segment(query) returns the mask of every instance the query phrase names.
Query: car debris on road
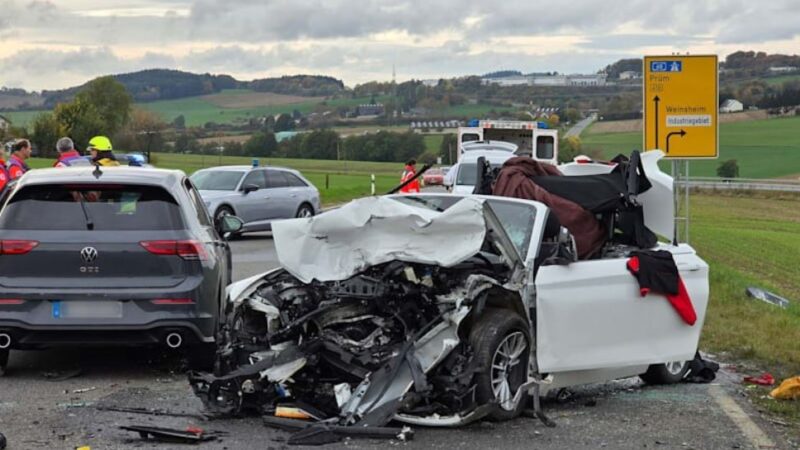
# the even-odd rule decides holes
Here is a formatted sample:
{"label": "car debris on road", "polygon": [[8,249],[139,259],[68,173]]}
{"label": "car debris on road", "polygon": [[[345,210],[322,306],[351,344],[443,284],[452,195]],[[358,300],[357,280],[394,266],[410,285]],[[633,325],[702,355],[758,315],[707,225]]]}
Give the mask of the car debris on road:
{"label": "car debris on road", "polygon": [[216,431],[208,431],[195,427],[188,427],[183,430],[168,428],[137,425],[130,425],[128,426],[119,426],[120,429],[128,431],[137,432],[142,440],[170,443],[197,443],[211,441],[215,440],[227,434],[226,432]]}

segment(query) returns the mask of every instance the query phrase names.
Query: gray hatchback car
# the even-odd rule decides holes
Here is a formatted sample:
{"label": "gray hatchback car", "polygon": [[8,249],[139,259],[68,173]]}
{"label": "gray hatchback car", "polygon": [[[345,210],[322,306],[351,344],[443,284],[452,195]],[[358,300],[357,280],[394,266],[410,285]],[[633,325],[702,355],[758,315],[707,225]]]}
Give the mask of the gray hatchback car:
{"label": "gray hatchback car", "polygon": [[244,221],[242,232],[269,231],[273,220],[300,217],[310,217],[320,212],[320,195],[316,187],[296,170],[277,167],[221,166],[213,168],[199,170],[191,176],[191,180],[199,190],[208,210],[217,220],[227,215],[235,215]]}
{"label": "gray hatchback car", "polygon": [[120,167],[102,168],[81,168],[32,170],[4,195],[0,212],[0,374],[6,366],[10,349],[28,349],[68,345],[129,345],[158,344],[186,350],[193,366],[206,366],[211,359],[224,291],[231,278],[231,250],[221,234],[238,231],[242,222],[231,215],[215,227],[197,191],[183,172],[157,169]]}

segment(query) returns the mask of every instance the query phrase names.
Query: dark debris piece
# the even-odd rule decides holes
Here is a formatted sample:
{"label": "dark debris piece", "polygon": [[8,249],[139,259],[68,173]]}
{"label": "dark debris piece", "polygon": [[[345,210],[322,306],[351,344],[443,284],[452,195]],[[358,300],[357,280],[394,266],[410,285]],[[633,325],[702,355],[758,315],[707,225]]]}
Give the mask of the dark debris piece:
{"label": "dark debris piece", "polygon": [[143,440],[172,443],[185,443],[194,444],[202,442],[211,441],[228,434],[224,432],[214,431],[205,431],[198,428],[190,427],[184,430],[148,426],[134,425],[129,426],[120,426],[120,429],[139,433],[141,439]]}
{"label": "dark debris piece", "polygon": [[338,442],[345,438],[397,439],[403,441],[413,440],[414,434],[412,429],[408,427],[399,428],[368,426],[344,426],[319,422],[309,422],[300,420],[281,418],[270,416],[263,416],[265,426],[293,432],[286,442],[290,445],[321,445]]}

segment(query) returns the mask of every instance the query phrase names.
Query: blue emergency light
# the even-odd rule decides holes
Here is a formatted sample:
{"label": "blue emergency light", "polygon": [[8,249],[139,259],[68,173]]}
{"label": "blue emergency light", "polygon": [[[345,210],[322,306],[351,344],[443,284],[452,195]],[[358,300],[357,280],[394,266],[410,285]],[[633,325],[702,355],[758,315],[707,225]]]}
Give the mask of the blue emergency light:
{"label": "blue emergency light", "polygon": [[477,119],[472,119],[468,121],[467,126],[470,127],[478,127],[480,123],[481,122]]}
{"label": "blue emergency light", "polygon": [[549,129],[549,127],[547,123],[542,121],[538,121],[537,124],[537,128],[544,129]]}

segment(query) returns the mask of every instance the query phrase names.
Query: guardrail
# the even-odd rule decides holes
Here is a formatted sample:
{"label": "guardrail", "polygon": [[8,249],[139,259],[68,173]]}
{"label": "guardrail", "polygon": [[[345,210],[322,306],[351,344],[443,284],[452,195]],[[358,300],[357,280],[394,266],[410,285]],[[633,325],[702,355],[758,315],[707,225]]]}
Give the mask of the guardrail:
{"label": "guardrail", "polygon": [[691,177],[688,182],[689,188],[697,188],[723,190],[745,190],[768,191],[795,192],[800,192],[800,181],[775,179],[747,179],[737,178],[727,179],[707,177]]}

